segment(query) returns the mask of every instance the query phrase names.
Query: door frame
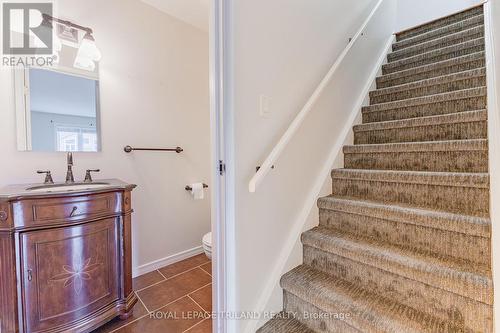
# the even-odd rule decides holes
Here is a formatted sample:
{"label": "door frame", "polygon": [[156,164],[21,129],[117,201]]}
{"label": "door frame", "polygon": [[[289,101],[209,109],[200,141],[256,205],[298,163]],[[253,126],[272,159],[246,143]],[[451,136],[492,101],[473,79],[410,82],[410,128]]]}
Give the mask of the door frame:
{"label": "door frame", "polygon": [[235,192],[233,147],[235,142],[232,130],[232,88],[230,71],[232,67],[229,61],[227,45],[230,37],[229,25],[230,9],[230,0],[210,0],[209,48],[210,70],[209,74],[210,86],[211,151],[212,178],[212,192],[211,213],[213,246],[212,244],[213,298],[213,312],[215,316],[213,323],[213,332],[222,333],[229,333],[236,332],[235,321],[228,320],[229,315],[234,308],[236,295],[235,288],[235,279],[234,204]]}

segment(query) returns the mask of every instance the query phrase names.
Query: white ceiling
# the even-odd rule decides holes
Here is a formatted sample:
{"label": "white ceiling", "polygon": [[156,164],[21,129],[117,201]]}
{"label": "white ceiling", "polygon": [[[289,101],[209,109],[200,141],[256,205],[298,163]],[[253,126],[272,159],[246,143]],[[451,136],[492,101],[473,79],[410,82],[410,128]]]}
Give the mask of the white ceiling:
{"label": "white ceiling", "polygon": [[208,31],[209,25],[209,0],[140,0],[168,14],[196,27],[205,31]]}

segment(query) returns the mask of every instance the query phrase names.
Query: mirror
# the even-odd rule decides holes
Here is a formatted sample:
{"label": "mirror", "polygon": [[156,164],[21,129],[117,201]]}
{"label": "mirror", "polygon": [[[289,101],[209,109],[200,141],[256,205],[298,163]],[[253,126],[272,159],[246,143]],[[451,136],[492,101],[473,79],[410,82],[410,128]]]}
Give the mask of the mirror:
{"label": "mirror", "polygon": [[54,152],[95,152],[100,151],[99,80],[92,76],[87,76],[56,69],[32,68],[21,70],[16,70],[15,78],[17,114],[18,140],[18,149],[25,151]]}

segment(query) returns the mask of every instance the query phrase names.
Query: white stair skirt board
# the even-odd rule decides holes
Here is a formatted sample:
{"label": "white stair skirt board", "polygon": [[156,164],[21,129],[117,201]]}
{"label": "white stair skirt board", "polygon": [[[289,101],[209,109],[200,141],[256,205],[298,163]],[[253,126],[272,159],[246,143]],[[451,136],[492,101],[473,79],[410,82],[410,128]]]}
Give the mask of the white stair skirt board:
{"label": "white stair skirt board", "polygon": [[[500,99],[497,94],[499,82],[499,78],[497,74],[497,60],[499,56],[495,51],[495,45],[500,42],[500,31],[493,31],[494,19],[498,22],[499,18],[494,16],[492,10],[492,4],[489,2],[484,5],[485,15],[485,47],[487,62],[486,66],[488,82],[487,81],[488,97],[488,137],[489,141],[490,195],[490,215],[492,226],[492,253],[499,253],[500,245],[500,231],[498,225],[500,218],[500,210],[497,204],[500,194],[500,114]],[[500,260],[498,255],[494,255],[492,263],[493,277],[493,282],[497,287],[500,282]],[[500,299],[500,295],[499,288],[494,288],[494,318],[496,328],[498,328],[498,321],[500,317],[500,306],[498,306]],[[499,6],[498,2],[495,6]]]}

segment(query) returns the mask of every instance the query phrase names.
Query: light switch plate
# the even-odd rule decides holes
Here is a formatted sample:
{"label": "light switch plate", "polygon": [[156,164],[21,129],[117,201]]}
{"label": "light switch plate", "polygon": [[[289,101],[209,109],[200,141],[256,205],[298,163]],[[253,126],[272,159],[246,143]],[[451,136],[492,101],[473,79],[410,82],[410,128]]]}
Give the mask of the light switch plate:
{"label": "light switch plate", "polygon": [[260,95],[260,116],[264,118],[269,118],[271,115],[271,99],[269,96],[265,95],[261,94],[263,95]]}

